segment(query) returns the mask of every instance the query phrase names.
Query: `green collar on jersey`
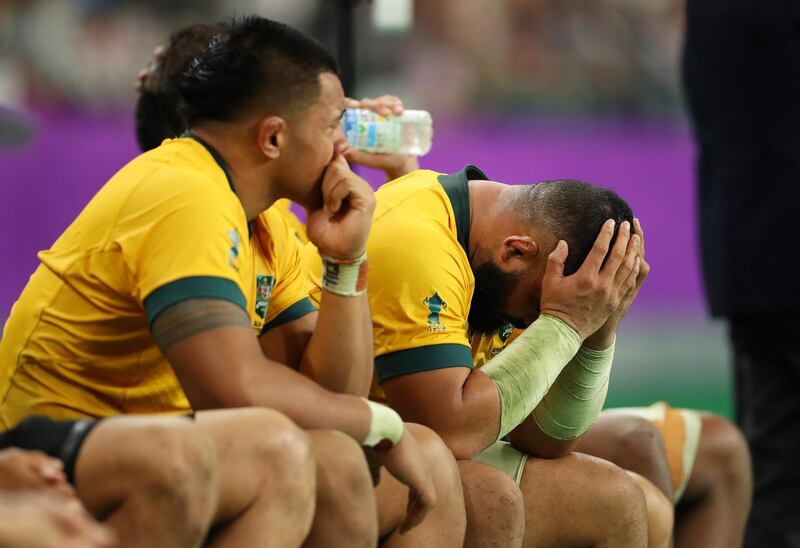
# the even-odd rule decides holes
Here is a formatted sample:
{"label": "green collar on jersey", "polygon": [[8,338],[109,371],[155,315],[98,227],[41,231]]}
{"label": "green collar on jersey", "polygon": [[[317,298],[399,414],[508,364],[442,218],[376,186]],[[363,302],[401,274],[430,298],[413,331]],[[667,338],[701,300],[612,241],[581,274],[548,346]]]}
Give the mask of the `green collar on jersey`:
{"label": "green collar on jersey", "polygon": [[203,146],[209,153],[221,169],[225,175],[231,189],[236,194],[236,188],[233,181],[228,167],[225,161],[217,150],[190,131],[186,131],[178,137],[185,138],[191,138]]}
{"label": "green collar on jersey", "polygon": [[[186,131],[178,137],[183,138],[189,138],[194,140],[203,146],[209,153],[221,169],[225,175],[230,187],[234,194],[237,194],[236,188],[231,176],[229,169],[225,161],[216,149],[191,132],[192,131]],[[252,235],[253,230],[252,221],[248,220],[248,229],[249,235]]]}
{"label": "green collar on jersey", "polygon": [[487,176],[478,168],[472,165],[468,165],[460,171],[452,174],[440,174],[437,179],[447,195],[453,209],[455,217],[458,241],[469,258],[470,208],[468,181],[473,180],[488,180]]}

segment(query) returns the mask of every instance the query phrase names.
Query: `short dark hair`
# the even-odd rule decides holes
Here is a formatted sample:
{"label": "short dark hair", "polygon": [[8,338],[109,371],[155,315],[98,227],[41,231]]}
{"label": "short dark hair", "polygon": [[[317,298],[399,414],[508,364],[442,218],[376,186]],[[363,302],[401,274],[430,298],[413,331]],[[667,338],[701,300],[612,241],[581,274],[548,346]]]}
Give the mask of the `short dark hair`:
{"label": "short dark hair", "polygon": [[578,180],[558,180],[546,181],[533,185],[527,185],[521,189],[520,211],[526,221],[550,231],[556,238],[565,240],[569,247],[569,254],[565,264],[565,275],[572,274],[580,267],[591,249],[604,222],[608,219],[614,219],[616,223],[613,242],[620,224],[626,220],[632,223],[634,216],[629,205],[613,191]]}
{"label": "short dark hair", "polygon": [[143,151],[158,147],[164,139],[175,137],[186,131],[186,124],[179,112],[179,98],[177,89],[184,72],[192,59],[202,53],[208,46],[214,36],[224,36],[230,27],[225,23],[197,24],[186,27],[172,34],[167,47],[160,58],[155,60],[156,66],[143,82],[136,105],[135,113],[137,142]]}
{"label": "short dark hair", "polygon": [[258,103],[277,112],[308,104],[316,100],[320,93],[319,74],[326,72],[338,74],[337,63],[320,43],[298,30],[285,24],[256,16],[231,21],[229,35],[223,39],[214,38],[209,46],[200,56],[195,58],[185,72],[178,89],[182,102],[181,112],[190,127],[198,122],[210,120],[225,122],[232,121]]}

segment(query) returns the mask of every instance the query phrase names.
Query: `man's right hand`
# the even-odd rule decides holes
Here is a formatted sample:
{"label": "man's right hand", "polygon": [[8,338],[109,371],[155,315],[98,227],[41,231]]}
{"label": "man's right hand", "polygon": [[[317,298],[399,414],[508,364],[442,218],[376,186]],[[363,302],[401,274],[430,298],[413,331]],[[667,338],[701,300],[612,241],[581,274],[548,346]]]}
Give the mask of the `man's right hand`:
{"label": "man's right hand", "polygon": [[399,481],[409,487],[409,500],[406,516],[399,528],[399,532],[403,534],[409,531],[421,523],[429,511],[436,505],[437,497],[434,485],[427,467],[421,456],[419,446],[407,427],[402,438],[398,444],[387,450],[373,449],[367,449],[375,460],[384,466]]}
{"label": "man's right hand", "polygon": [[599,329],[619,306],[625,296],[636,286],[640,263],[637,245],[627,246],[631,236],[630,224],[626,221],[621,224],[614,246],[610,248],[614,230],[614,221],[609,219],[604,223],[593,247],[579,269],[571,276],[564,276],[564,264],[568,254],[567,243],[561,240],[555,250],[550,254],[542,283],[540,313],[557,317],[575,329],[582,341]]}
{"label": "man's right hand", "polygon": [[374,192],[368,183],[352,171],[343,156],[337,155],[328,166],[323,177],[322,188],[323,204],[320,209],[308,212],[306,227],[308,238],[318,249],[320,253],[338,259],[355,259],[364,253],[375,207]]}

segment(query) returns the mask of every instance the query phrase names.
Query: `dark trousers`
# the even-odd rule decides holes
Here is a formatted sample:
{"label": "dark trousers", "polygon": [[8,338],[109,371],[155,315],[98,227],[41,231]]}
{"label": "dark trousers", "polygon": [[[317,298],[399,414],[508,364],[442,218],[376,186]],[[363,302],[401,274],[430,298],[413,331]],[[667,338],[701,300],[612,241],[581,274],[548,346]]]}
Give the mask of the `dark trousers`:
{"label": "dark trousers", "polygon": [[730,321],[730,335],[734,353],[737,421],[747,437],[752,455],[754,472],[754,492],[753,507],[746,534],[745,546],[749,548],[767,548],[800,547],[800,318],[785,316],[736,317]]}

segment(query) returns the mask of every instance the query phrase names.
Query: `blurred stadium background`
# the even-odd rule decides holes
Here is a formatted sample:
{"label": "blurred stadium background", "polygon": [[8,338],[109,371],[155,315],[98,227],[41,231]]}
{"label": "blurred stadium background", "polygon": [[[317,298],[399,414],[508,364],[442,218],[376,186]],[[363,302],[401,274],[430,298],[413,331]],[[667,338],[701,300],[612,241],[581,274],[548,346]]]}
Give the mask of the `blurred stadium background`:
{"label": "blurred stadium background", "polygon": [[[641,405],[662,398],[675,405],[710,409],[730,416],[730,377],[724,325],[709,320],[703,299],[697,250],[693,174],[694,152],[681,98],[678,67],[683,27],[682,0],[468,0],[417,0],[413,5],[413,26],[407,30],[374,28],[371,17],[374,3],[356,2],[354,17],[357,76],[354,97],[391,93],[403,97],[407,107],[430,110],[434,119],[434,150],[420,161],[423,167],[447,172],[474,162],[492,178],[506,182],[530,182],[551,178],[579,178],[613,188],[629,201],[644,224],[652,273],[620,332],[608,406]],[[0,0],[0,105],[14,109],[37,130],[27,145],[0,149],[0,322],[4,319],[36,264],[36,251],[48,247],[95,192],[122,165],[137,153],[133,130],[134,78],[157,44],[164,43],[170,32],[187,24],[254,12],[295,25],[336,49],[335,1],[331,0]],[[377,185],[381,174],[364,173]]]}

